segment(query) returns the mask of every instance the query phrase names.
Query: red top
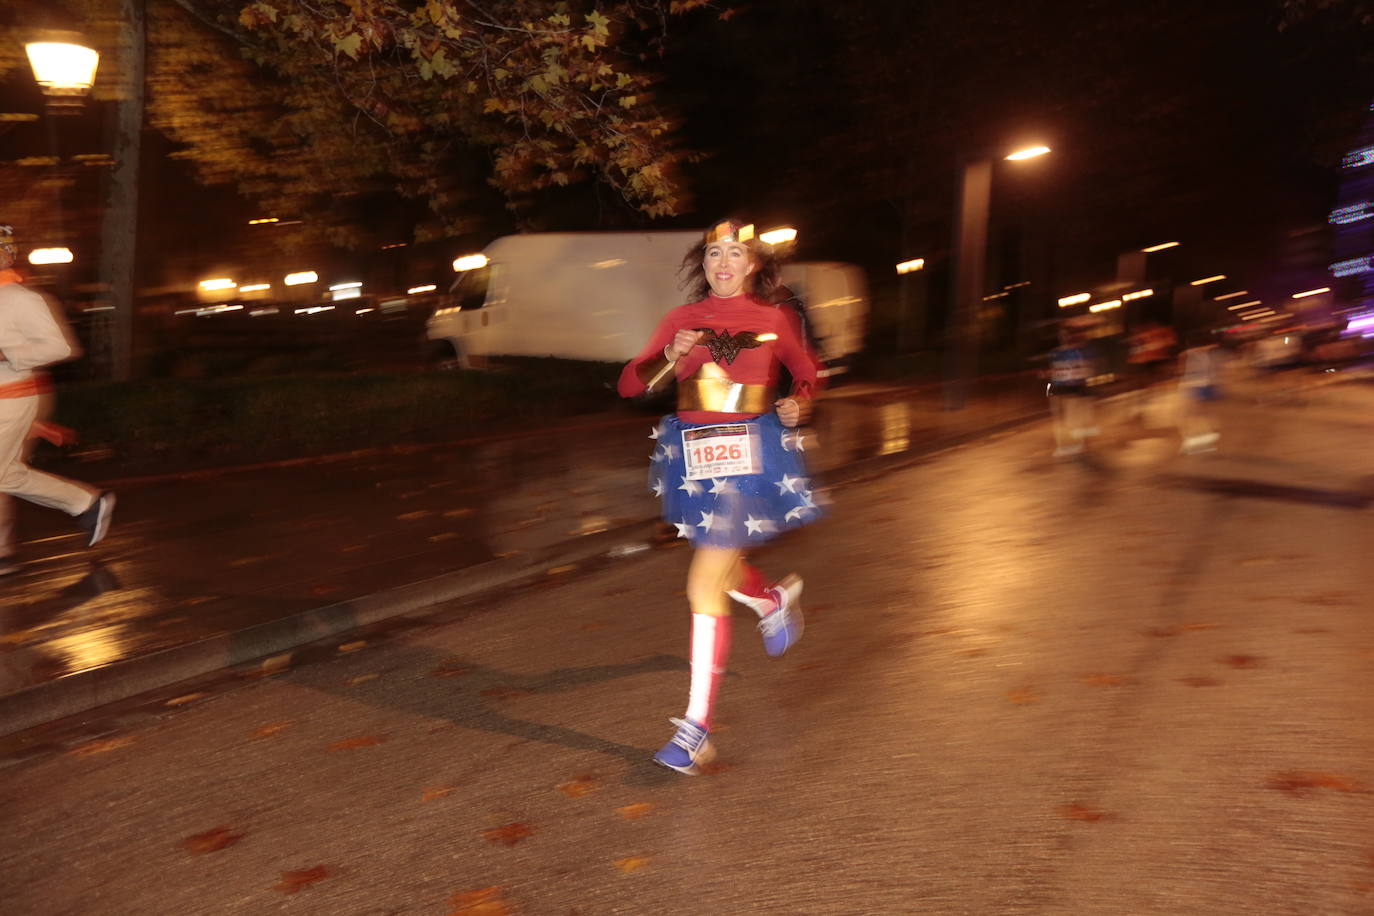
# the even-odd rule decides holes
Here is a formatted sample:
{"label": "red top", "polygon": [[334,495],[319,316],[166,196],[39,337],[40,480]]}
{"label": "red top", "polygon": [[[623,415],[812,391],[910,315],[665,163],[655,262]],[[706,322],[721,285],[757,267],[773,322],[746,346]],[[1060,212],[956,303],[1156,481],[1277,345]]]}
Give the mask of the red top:
{"label": "red top", "polygon": [[[636,396],[647,390],[635,372],[640,363],[660,357],[679,329],[714,331],[713,347],[705,338],[673,367],[677,380],[690,379],[704,363],[715,361],[733,381],[748,384],[776,384],[779,363],[786,366],[793,378],[792,397],[813,398],[821,365],[804,341],[798,316],[790,307],[772,306],[744,294],[726,299],[711,295],[705,300],[677,307],[664,316],[643,350],[622,371],[617,388],[622,397]],[[730,413],[682,409],[677,416],[689,423],[727,422],[759,416],[754,413]],[[756,340],[772,333],[776,339]]]}

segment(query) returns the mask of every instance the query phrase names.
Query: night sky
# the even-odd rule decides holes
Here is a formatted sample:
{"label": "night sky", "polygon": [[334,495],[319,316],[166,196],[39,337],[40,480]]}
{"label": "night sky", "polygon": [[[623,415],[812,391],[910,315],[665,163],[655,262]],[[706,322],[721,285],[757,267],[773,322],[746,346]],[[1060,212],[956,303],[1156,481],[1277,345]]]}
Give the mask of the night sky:
{"label": "night sky", "polygon": [[[1170,261],[1177,280],[1194,271],[1294,284],[1327,262],[1325,218],[1337,195],[1339,158],[1352,143],[1374,91],[1370,30],[1357,27],[1339,9],[1284,28],[1282,0],[1157,0],[1147,4],[1097,0],[866,0],[862,2],[760,1],[742,5],[725,21],[710,11],[676,20],[660,70],[659,99],[682,115],[682,140],[706,156],[688,175],[694,202],[691,212],[656,224],[629,210],[606,190],[585,186],[547,195],[543,207],[516,218],[492,199],[483,214],[486,230],[448,245],[467,251],[516,228],[573,229],[698,226],[727,211],[749,216],[763,225],[789,223],[801,229],[800,257],[857,261],[870,269],[881,292],[895,260],[925,256],[935,274],[947,260],[961,165],[1035,139],[1054,147],[1053,155],[1020,165],[999,163],[994,181],[989,253],[992,284],[1036,276],[1060,293],[1110,282],[1118,254],[1164,240],[1185,243]],[[194,197],[184,165],[161,159],[168,147],[154,142],[146,178],[144,227],[168,258],[164,240],[236,232],[253,207],[223,190],[205,192],[195,207],[170,207]],[[1,139],[6,159],[21,152],[24,130]],[[176,222],[194,211],[195,233]],[[205,245],[186,246],[193,261]]]}

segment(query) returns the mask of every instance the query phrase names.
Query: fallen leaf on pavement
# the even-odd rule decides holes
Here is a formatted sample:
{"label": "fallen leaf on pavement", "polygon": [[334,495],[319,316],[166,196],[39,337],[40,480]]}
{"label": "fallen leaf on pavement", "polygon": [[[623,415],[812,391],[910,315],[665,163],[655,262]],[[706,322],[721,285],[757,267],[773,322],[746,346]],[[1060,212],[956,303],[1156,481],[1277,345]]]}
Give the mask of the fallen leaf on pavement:
{"label": "fallen leaf on pavement", "polygon": [[502,897],[503,887],[494,886],[479,890],[455,893],[449,900],[449,905],[455,907],[448,916],[502,916],[508,916],[515,912],[511,904]]}
{"label": "fallen leaf on pavement", "polygon": [[263,675],[272,675],[287,670],[291,664],[293,653],[287,652],[265,659],[260,663],[259,672]]}
{"label": "fallen leaf on pavement", "polygon": [[176,707],[194,702],[207,696],[205,692],[195,692],[190,694],[185,695],[167,700],[164,705],[168,707]]}
{"label": "fallen leaf on pavement", "polygon": [[327,748],[331,752],[355,749],[380,745],[385,741],[384,737],[369,735],[346,739],[331,743]]}
{"label": "fallen leaf on pavement", "polygon": [[436,786],[434,787],[426,787],[422,793],[422,802],[428,802],[446,797],[456,791],[456,787],[452,786]]}
{"label": "fallen leaf on pavement", "polygon": [[1061,806],[1058,810],[1063,818],[1095,823],[1109,818],[1111,816],[1096,807],[1075,802],[1067,805]]}
{"label": "fallen leaf on pavement", "polygon": [[220,826],[204,833],[191,836],[184,839],[181,844],[189,853],[197,855],[221,850],[232,845],[242,838],[240,834],[234,832],[230,827]]}
{"label": "fallen leaf on pavement", "polygon": [[1307,796],[1315,789],[1327,789],[1349,793],[1362,793],[1367,790],[1360,782],[1339,774],[1310,771],[1287,771],[1274,775],[1265,787],[1303,796]]}
{"label": "fallen leaf on pavement", "polygon": [[484,689],[479,692],[481,696],[500,699],[519,697],[529,695],[529,691],[517,688],[499,687]]}
{"label": "fallen leaf on pavement", "polygon": [[641,870],[649,865],[651,860],[647,857],[636,856],[616,860],[614,863],[615,867],[623,874],[629,874]]}
{"label": "fallen leaf on pavement", "polygon": [[629,820],[639,819],[649,815],[653,812],[655,805],[651,803],[634,803],[616,809],[617,813],[623,818]]}
{"label": "fallen leaf on pavement", "polygon": [[281,881],[274,888],[285,894],[294,894],[303,889],[328,877],[329,873],[328,869],[321,864],[306,870],[283,872]]}
{"label": "fallen leaf on pavement", "polygon": [[350,653],[365,648],[368,644],[366,640],[358,640],[339,645],[337,651],[341,653]]}
{"label": "fallen leaf on pavement", "polygon": [[294,722],[287,720],[266,724],[253,731],[249,737],[255,739],[273,736],[290,727]]}
{"label": "fallen leaf on pavement", "polygon": [[120,736],[111,738],[92,741],[72,749],[68,752],[71,756],[82,757],[87,757],[109,752],[125,747],[133,743],[135,739],[130,736]]}
{"label": "fallen leaf on pavement", "polygon": [[583,797],[596,791],[601,787],[594,774],[580,774],[570,781],[557,786],[558,790],[569,797],[574,798]]}
{"label": "fallen leaf on pavement", "polygon": [[493,843],[511,847],[528,837],[533,835],[533,830],[528,825],[521,823],[511,823],[501,827],[487,829],[482,832],[484,838]]}

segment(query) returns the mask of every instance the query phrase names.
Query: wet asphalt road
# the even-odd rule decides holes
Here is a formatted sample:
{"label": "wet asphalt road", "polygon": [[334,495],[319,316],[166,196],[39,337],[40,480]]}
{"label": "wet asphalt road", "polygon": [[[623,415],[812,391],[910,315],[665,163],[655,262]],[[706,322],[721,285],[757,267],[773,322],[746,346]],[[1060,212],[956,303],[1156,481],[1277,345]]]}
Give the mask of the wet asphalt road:
{"label": "wet asphalt road", "polygon": [[[807,636],[785,659],[769,660],[741,615],[719,714],[719,771],[691,780],[648,763],[686,699],[685,550],[652,551],[398,625],[50,728],[8,751],[0,793],[9,837],[0,858],[7,913],[636,914],[685,910],[706,913],[1366,914],[1374,911],[1374,629],[1368,510],[1319,498],[1322,492],[1364,492],[1374,395],[1348,388],[1282,406],[1229,405],[1221,456],[1179,459],[1174,438],[1120,426],[1093,461],[1054,464],[1043,425],[999,437],[842,490],[827,520],[759,556],[766,570],[806,575]],[[1257,496],[1245,484],[1270,481],[1290,487],[1285,497]]]}

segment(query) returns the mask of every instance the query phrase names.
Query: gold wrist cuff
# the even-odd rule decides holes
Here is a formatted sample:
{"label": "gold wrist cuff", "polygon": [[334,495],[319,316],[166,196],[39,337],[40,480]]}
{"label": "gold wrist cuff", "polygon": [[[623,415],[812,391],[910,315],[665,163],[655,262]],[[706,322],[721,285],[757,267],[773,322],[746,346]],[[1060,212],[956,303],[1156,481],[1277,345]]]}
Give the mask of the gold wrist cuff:
{"label": "gold wrist cuff", "polygon": [[668,360],[661,351],[658,356],[647,360],[636,367],[636,376],[650,393],[662,390],[666,385],[667,380],[672,378],[675,363]]}
{"label": "gold wrist cuff", "polygon": [[760,384],[747,384],[731,381],[725,378],[707,378],[686,379],[678,384],[677,410],[695,410],[728,413],[748,413],[761,414],[771,410],[774,398],[771,386]]}

